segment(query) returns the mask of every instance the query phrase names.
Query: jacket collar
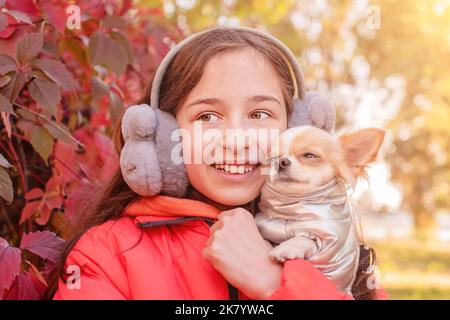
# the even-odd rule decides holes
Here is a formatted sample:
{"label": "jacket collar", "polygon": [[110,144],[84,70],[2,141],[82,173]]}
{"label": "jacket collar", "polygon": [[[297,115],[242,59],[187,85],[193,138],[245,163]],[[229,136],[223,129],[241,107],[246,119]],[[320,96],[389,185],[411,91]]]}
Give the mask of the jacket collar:
{"label": "jacket collar", "polygon": [[184,217],[194,217],[207,218],[215,220],[221,211],[217,208],[207,203],[197,200],[176,198],[162,195],[156,195],[151,197],[143,197],[129,204],[125,209],[124,214],[134,218],[140,223],[145,223],[153,221],[159,221],[177,219]]}

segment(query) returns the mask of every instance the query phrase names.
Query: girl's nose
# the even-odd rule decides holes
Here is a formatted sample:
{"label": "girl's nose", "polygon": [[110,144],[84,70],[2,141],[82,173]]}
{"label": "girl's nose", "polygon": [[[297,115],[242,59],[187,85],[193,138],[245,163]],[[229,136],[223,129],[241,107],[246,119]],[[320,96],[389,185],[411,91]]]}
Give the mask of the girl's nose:
{"label": "girl's nose", "polygon": [[236,117],[228,120],[224,129],[223,130],[223,138],[222,140],[223,146],[228,155],[233,155],[237,159],[244,159],[248,158],[247,151],[251,145],[256,143],[256,139],[252,138],[253,135],[257,136],[257,132],[250,132],[256,129],[249,128],[245,121],[244,117]]}

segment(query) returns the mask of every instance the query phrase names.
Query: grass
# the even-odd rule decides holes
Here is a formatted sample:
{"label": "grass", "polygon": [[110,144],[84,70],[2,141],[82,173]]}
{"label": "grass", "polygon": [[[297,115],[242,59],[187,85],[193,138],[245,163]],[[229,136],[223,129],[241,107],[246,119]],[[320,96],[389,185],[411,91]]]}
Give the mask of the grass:
{"label": "grass", "polygon": [[434,242],[422,242],[415,240],[390,240],[381,242],[369,242],[376,250],[378,263],[380,267],[381,281],[382,286],[388,293],[390,299],[450,299],[450,244],[445,244]]}

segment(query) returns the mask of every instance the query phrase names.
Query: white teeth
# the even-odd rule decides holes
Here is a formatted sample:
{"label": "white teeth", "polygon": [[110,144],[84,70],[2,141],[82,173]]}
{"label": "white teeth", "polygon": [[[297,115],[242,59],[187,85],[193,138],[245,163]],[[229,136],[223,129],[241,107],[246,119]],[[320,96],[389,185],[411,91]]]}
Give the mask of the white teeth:
{"label": "white teeth", "polygon": [[243,174],[247,172],[251,171],[256,168],[256,165],[249,165],[251,164],[245,165],[232,165],[224,164],[226,165],[220,164],[216,164],[214,165],[216,169],[221,170],[234,174]]}

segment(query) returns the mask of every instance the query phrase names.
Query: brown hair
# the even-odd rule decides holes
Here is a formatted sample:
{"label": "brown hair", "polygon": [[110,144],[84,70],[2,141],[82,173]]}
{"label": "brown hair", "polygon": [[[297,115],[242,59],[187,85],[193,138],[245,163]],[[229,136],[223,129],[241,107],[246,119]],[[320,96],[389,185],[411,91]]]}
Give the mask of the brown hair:
{"label": "brown hair", "polygon": [[[165,72],[160,89],[159,108],[174,115],[179,107],[192,89],[196,86],[203,74],[207,61],[216,55],[227,51],[248,48],[253,48],[263,55],[274,67],[282,84],[284,100],[289,115],[293,107],[293,98],[295,90],[288,65],[279,47],[265,37],[243,30],[217,27],[206,34],[198,36],[187,44],[177,53]],[[83,234],[92,227],[113,220],[120,218],[126,206],[133,201],[139,198],[138,194],[134,193],[125,182],[119,169],[106,187],[102,196],[98,199],[96,207],[77,224],[71,237],[66,241],[66,245],[59,262],[55,276],[50,282],[47,298],[52,298],[57,288],[58,275],[63,281],[66,277],[65,261],[69,253]],[[114,140],[117,151],[120,152],[123,145],[119,121],[114,132]],[[152,78],[144,96],[137,102],[150,104],[150,98]],[[296,74],[297,80],[300,75]]]}

